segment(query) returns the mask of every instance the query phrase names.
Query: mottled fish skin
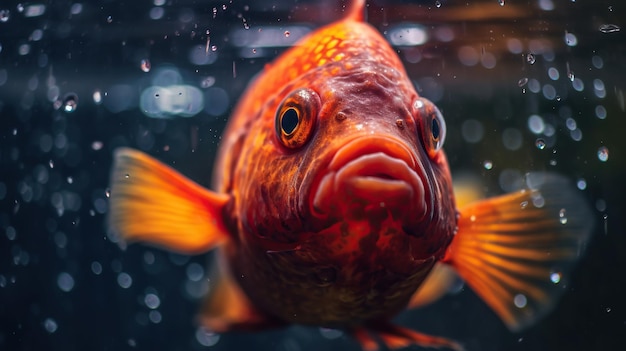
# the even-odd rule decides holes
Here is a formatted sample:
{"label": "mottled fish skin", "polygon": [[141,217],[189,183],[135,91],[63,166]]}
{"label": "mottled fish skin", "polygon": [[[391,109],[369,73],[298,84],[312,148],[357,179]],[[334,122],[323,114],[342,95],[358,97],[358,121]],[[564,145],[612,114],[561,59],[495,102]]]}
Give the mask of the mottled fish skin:
{"label": "mottled fish skin", "polygon": [[[453,235],[456,223],[453,198],[446,194],[451,194],[451,179],[443,151],[430,158],[423,149],[419,128],[423,118],[413,105],[418,97],[398,57],[381,35],[369,25],[350,17],[313,33],[267,67],[247,91],[226,131],[214,177],[216,190],[233,193],[231,225],[238,234],[229,261],[239,282],[256,306],[287,321],[310,324],[333,325],[358,324],[371,319],[391,316],[403,308],[436,261],[441,259]],[[377,218],[365,218],[373,214],[367,210],[349,221],[335,216],[322,216],[312,213],[311,202],[317,184],[340,147],[358,138],[393,138],[407,147],[414,160],[417,172],[425,186],[428,222],[407,218],[391,218],[388,211],[380,212]],[[285,149],[276,140],[274,122],[278,106],[290,93],[301,88],[311,89],[318,94],[321,103],[314,134],[305,146],[295,151]],[[293,243],[293,249],[267,254],[268,248],[252,244],[257,237],[280,243]],[[421,215],[406,213],[408,217]]]}

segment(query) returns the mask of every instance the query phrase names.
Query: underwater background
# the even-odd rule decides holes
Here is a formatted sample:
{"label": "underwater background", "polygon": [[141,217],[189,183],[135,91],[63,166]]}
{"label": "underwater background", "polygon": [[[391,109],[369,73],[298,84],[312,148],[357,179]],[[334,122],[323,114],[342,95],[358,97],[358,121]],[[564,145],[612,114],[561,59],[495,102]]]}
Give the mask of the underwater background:
{"label": "underwater background", "polygon": [[[4,1],[0,2],[0,350],[360,350],[356,342],[340,331],[298,326],[256,333],[212,334],[196,326],[194,319],[208,286],[210,254],[188,257],[137,244],[123,249],[107,234],[108,180],[113,150],[122,145],[140,149],[167,163],[204,186],[209,186],[214,157],[228,116],[249,81],[266,64],[309,31],[340,18],[343,3],[332,1],[200,1],[184,0]],[[487,196],[510,190],[530,169],[566,174],[594,208],[595,232],[567,284],[567,290],[553,312],[529,329],[513,334],[469,288],[460,286],[435,304],[399,315],[396,321],[414,329],[459,340],[469,350],[617,350],[626,348],[626,209],[625,202],[626,88],[626,2],[615,0],[539,0],[394,1],[368,0],[368,22],[381,31],[397,50],[420,94],[434,101],[443,112],[448,128],[445,148],[454,177],[464,176],[479,180]]]}

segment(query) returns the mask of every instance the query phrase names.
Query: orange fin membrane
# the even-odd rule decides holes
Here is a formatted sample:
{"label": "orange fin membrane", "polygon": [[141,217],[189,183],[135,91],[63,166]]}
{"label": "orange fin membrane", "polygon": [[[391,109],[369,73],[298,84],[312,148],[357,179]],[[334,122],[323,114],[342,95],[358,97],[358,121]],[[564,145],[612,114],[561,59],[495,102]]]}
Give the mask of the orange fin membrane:
{"label": "orange fin membrane", "polygon": [[200,323],[209,330],[217,333],[221,333],[234,330],[245,331],[253,331],[265,329],[282,325],[283,323],[270,317],[256,309],[241,289],[228,269],[228,264],[226,263],[222,251],[218,252],[218,259],[214,267],[216,267],[210,276],[210,290],[204,300],[203,306],[200,312],[199,319]]}
{"label": "orange fin membrane", "polygon": [[443,262],[451,264],[459,274],[486,303],[492,308],[511,330],[519,330],[531,324],[551,310],[559,297],[566,289],[566,278],[573,265],[581,256],[583,248],[591,233],[593,217],[582,196],[565,178],[549,173],[529,173],[526,178],[527,188],[518,192],[484,200],[462,208],[458,224],[458,231]]}
{"label": "orange fin membrane", "polygon": [[229,237],[222,221],[222,211],[229,198],[227,195],[217,194],[206,189],[186,178],[171,168],[144,153],[126,148],[120,148],[114,152],[114,163],[111,179],[110,209],[108,219],[108,229],[124,241],[141,241],[182,253],[191,254],[203,252],[211,249]]}
{"label": "orange fin membrane", "polygon": [[363,327],[357,328],[352,331],[352,335],[360,344],[364,351],[376,351],[379,349],[378,344],[373,335],[376,335],[385,346],[389,349],[397,349],[406,347],[414,344],[423,347],[442,348],[446,348],[457,351],[463,351],[464,349],[461,345],[454,341],[445,338],[433,336],[417,332],[410,329],[398,326],[388,323],[377,323]]}
{"label": "orange fin membrane", "polygon": [[451,266],[437,262],[425,280],[413,295],[408,305],[408,308],[416,308],[427,305],[437,300],[451,290],[453,285],[460,280],[453,268]]}

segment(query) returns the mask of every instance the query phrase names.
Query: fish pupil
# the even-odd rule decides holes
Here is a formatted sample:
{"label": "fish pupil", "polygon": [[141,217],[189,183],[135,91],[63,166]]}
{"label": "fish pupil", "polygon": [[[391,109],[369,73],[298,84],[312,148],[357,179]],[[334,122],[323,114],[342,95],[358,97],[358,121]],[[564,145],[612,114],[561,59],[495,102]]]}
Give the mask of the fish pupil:
{"label": "fish pupil", "polygon": [[432,123],[431,130],[432,136],[434,140],[438,140],[440,136],[440,128],[438,120],[435,118],[433,118]]}
{"label": "fish pupil", "polygon": [[290,108],[283,112],[281,120],[281,128],[284,134],[289,135],[293,133],[298,125],[299,121],[299,117],[297,112],[294,108]]}

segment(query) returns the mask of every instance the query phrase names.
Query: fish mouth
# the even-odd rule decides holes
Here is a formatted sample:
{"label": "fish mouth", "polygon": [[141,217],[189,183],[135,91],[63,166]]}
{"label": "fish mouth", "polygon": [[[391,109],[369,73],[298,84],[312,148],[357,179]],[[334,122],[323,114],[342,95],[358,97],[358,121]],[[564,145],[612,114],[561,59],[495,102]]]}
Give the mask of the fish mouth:
{"label": "fish mouth", "polygon": [[395,218],[409,216],[413,219],[421,218],[426,211],[424,183],[419,174],[422,167],[415,155],[404,143],[391,137],[360,137],[343,146],[335,153],[328,166],[328,170],[318,183],[311,203],[314,213],[326,217],[335,215],[370,218],[371,215],[380,214],[385,216],[391,214]]}

